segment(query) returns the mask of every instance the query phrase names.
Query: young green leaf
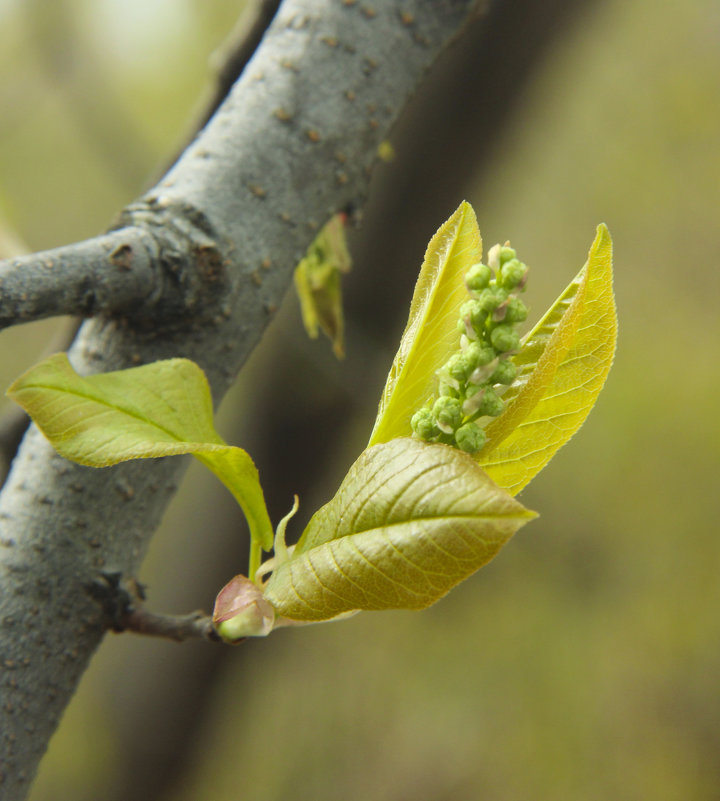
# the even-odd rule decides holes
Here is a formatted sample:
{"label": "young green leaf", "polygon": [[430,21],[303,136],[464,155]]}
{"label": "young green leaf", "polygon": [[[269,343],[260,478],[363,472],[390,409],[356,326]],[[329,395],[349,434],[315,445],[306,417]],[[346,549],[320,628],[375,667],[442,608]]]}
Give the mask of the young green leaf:
{"label": "young green leaf", "polygon": [[488,442],[479,455],[479,462],[494,481],[514,495],[522,489],[547,463],[561,446],[567,442],[583,423],[603,386],[614,357],[617,331],[616,313],[612,285],[612,242],[607,228],[600,224],[585,266],[534,329],[529,333],[514,360],[518,369],[518,377],[504,397],[508,404],[506,411],[486,427]]}
{"label": "young green leaf", "polygon": [[455,448],[401,437],[367,449],[352,466],[334,498],[314,515],[291,556],[276,567],[264,590],[264,597],[272,604],[278,616],[301,621],[326,620],[348,611],[398,608],[417,609],[429,606],[495,556],[518,528],[535,516],[491,481],[471,457]]}
{"label": "young green leaf", "polygon": [[468,202],[464,202],[430,240],[411,303],[410,315],[381,397],[378,414],[369,445],[387,442],[397,437],[403,437],[412,435],[411,417],[436,391],[436,371],[458,348],[457,322],[460,306],[469,299],[463,276],[482,257],[482,243],[474,211]]}
{"label": "young green leaf", "polygon": [[24,408],[61,455],[81,464],[100,468],[131,459],[148,458],[191,453],[216,474],[238,501],[247,517],[252,537],[266,550],[272,549],[273,534],[257,470],[250,457],[243,449],[226,445],[214,428],[211,394],[204,373],[195,363],[185,359],[171,359],[121,371],[82,377],[73,370],[65,354],[57,354],[36,365],[13,383],[7,394]]}

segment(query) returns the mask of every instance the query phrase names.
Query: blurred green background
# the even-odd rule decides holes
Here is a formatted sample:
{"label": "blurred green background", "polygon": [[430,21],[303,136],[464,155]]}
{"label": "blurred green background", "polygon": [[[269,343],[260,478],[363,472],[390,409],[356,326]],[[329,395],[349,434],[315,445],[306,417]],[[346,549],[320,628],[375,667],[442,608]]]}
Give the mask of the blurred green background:
{"label": "blurred green background", "polygon": [[[356,266],[348,281],[348,357],[334,363],[327,343],[300,340],[297,302],[291,295],[221,411],[221,432],[249,450],[259,463],[275,518],[290,507],[292,491],[300,491],[303,520],[330,495],[369,435],[377,399],[405,320],[414,277],[429,237],[464,196],[474,204],[486,245],[509,238],[533,271],[527,299],[537,317],[582,265],[598,221],[606,221],[614,238],[620,335],[615,367],[587,425],[522,495],[525,504],[541,513],[489,566],[423,613],[365,613],[347,622],[284,632],[231,649],[149,642],[133,636],[108,637],[88,672],[42,767],[31,801],[146,798],[166,801],[315,799],[462,800],[720,799],[720,541],[718,523],[720,296],[720,7],[715,0],[605,0],[587,4],[553,40],[517,91],[502,124],[480,110],[480,130],[500,126],[481,154],[451,145],[452,116],[441,120],[448,132],[414,168],[419,190],[407,191],[402,126],[397,134],[398,161],[378,169],[364,225],[353,238]],[[211,72],[207,59],[233,26],[243,4],[174,0],[0,0],[0,247],[40,249],[86,237],[104,229],[123,205],[139,193],[178,144]],[[193,465],[141,573],[154,608],[179,612],[210,605],[221,583],[243,568],[246,530],[226,491]],[[0,383],[5,386],[43,352],[68,323],[55,320],[0,333]],[[376,265],[397,275],[400,299],[362,281]],[[402,254],[375,233],[404,213]],[[436,208],[436,174],[461,174]],[[381,316],[390,335],[381,340],[373,313]],[[458,85],[471,106],[476,88]]]}

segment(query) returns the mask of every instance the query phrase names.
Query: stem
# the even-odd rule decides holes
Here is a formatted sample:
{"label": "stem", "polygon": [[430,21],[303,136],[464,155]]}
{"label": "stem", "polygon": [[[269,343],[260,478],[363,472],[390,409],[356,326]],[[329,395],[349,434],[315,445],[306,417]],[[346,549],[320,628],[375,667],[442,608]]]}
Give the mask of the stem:
{"label": "stem", "polygon": [[251,581],[255,582],[255,575],[261,564],[262,558],[262,549],[260,544],[256,539],[251,539],[248,569],[248,577]]}

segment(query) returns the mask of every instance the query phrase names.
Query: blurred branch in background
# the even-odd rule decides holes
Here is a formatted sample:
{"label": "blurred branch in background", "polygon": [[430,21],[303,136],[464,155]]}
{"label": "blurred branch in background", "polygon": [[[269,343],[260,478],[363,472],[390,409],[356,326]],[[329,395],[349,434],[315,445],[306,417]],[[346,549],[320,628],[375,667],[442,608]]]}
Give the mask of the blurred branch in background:
{"label": "blurred branch in background", "polygon": [[112,181],[122,188],[129,200],[146,181],[143,153],[147,151],[147,143],[123,100],[114,90],[113,82],[93,44],[83,33],[78,24],[79,17],[73,0],[55,0],[51,4],[40,0],[25,0],[21,5],[28,41],[34,48],[35,62],[43,71],[45,81],[62,99],[63,104],[73,117],[77,132],[83,143],[107,168]]}

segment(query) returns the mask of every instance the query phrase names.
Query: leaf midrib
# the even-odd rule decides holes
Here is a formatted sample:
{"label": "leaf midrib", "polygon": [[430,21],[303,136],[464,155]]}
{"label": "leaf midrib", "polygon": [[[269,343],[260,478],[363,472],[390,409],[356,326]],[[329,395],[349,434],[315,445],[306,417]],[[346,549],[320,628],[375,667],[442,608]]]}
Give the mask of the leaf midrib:
{"label": "leaf midrib", "polygon": [[306,549],[300,552],[295,552],[294,556],[300,557],[316,549],[333,542],[357,535],[374,532],[412,523],[422,523],[440,520],[457,521],[475,520],[479,521],[506,520],[518,519],[524,521],[530,521],[534,516],[530,510],[525,510],[526,514],[509,512],[500,514],[486,515],[466,514],[444,515],[427,515],[420,517],[413,517],[405,520],[353,531],[347,534],[332,537],[319,544]]}
{"label": "leaf midrib", "polygon": [[[35,389],[51,391],[72,396],[96,403],[109,409],[116,411],[164,432],[176,442],[189,444],[194,441],[180,437],[172,431],[157,423],[137,413],[120,406],[115,405],[86,394],[74,389],[60,389],[56,386],[39,384],[33,384],[22,388],[24,390]],[[216,445],[221,443],[206,443]]]}

